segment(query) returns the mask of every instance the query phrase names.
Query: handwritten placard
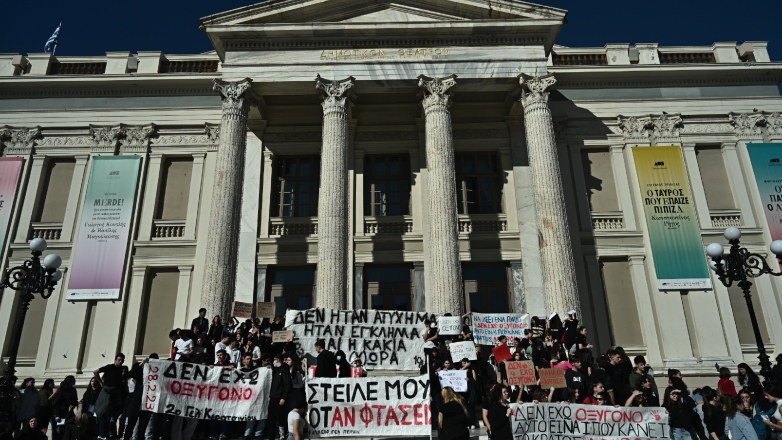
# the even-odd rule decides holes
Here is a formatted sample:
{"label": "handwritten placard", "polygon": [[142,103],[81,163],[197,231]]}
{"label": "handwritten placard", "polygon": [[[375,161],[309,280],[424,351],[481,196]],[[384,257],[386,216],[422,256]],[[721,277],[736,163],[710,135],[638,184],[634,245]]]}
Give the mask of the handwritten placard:
{"label": "handwritten placard", "polygon": [[509,385],[529,385],[536,384],[537,380],[536,378],[534,366],[532,361],[515,361],[506,363],[507,379]]}
{"label": "handwritten placard", "polygon": [[276,302],[258,302],[255,304],[256,308],[256,316],[260,318],[274,318],[276,315]]}
{"label": "handwritten placard", "polygon": [[542,389],[557,388],[566,388],[567,386],[565,376],[565,370],[558,368],[550,368],[546,369],[539,369],[540,381],[540,386]]}
{"label": "handwritten placard", "polygon": [[274,331],[272,335],[272,343],[284,343],[291,342],[293,339],[294,331]]}
{"label": "handwritten placard", "polygon": [[451,357],[454,362],[459,362],[465,358],[472,361],[477,360],[477,355],[476,348],[474,342],[470,341],[465,341],[461,342],[452,342],[449,347],[450,349]]}
{"label": "handwritten placard", "polygon": [[241,319],[252,319],[253,305],[252,303],[246,303],[242,302],[234,301],[233,306],[232,316]]}
{"label": "handwritten placard", "polygon": [[437,318],[437,323],[440,336],[447,336],[460,335],[462,327],[461,318],[458,316],[441,316]]}
{"label": "handwritten placard", "polygon": [[438,375],[440,382],[442,388],[451,387],[456,392],[464,392],[468,391],[467,376],[467,370],[444,370],[438,372]]}

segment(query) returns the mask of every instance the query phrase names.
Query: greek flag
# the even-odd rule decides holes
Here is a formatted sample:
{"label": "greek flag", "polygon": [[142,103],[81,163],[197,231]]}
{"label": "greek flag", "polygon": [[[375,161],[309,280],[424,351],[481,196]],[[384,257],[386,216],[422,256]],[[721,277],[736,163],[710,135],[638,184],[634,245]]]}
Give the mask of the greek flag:
{"label": "greek flag", "polygon": [[62,22],[47,41],[45,45],[44,51],[48,53],[52,52],[56,49]]}

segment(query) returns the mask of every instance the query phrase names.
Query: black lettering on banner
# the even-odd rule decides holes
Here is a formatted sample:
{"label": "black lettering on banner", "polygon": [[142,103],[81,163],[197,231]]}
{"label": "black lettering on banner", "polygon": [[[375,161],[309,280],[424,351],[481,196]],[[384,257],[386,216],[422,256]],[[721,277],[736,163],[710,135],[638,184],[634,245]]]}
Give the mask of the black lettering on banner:
{"label": "black lettering on banner", "polygon": [[308,404],[312,404],[319,403],[320,401],[316,399],[318,393],[317,388],[314,384],[310,383],[307,383],[307,388],[308,386],[309,391],[307,394],[309,395],[308,400],[307,399]]}
{"label": "black lettering on banner", "polygon": [[191,378],[191,373],[193,366],[193,364],[187,363],[181,363],[180,379],[185,380],[190,380]]}
{"label": "black lettering on banner", "polygon": [[[399,381],[392,382],[385,382],[385,392],[386,400],[395,399],[401,399],[401,387]],[[390,393],[395,389],[397,394],[394,395]]]}
{"label": "black lettering on banner", "polygon": [[173,378],[177,378],[177,363],[172,363],[169,364],[169,365],[165,370],[163,374],[165,376],[163,377]]}
{"label": "black lettering on banner", "polygon": [[223,368],[220,373],[218,380],[219,384],[220,383],[228,384],[231,383],[231,370],[229,369]]}

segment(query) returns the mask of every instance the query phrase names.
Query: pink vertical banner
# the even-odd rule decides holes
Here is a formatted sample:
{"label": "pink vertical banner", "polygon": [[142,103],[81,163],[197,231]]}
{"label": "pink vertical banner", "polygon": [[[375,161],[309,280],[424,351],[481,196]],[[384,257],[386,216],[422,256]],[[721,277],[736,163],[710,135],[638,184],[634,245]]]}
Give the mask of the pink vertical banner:
{"label": "pink vertical banner", "polygon": [[21,171],[23,164],[23,158],[19,157],[0,157],[0,249],[4,248],[5,242],[16,197]]}

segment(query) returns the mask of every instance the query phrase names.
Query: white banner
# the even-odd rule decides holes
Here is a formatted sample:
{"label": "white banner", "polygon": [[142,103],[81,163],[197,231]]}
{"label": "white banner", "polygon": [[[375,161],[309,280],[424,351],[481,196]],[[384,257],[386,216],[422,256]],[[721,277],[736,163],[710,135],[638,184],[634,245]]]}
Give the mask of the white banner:
{"label": "white banner", "polygon": [[448,370],[446,371],[439,371],[438,374],[439,380],[442,388],[451,387],[456,392],[468,392],[467,377],[467,370]]}
{"label": "white banner", "polygon": [[439,316],[437,319],[437,326],[439,330],[439,333],[441,336],[458,335],[461,333],[462,328],[462,324],[461,317],[457,316]]}
{"label": "white banner", "polygon": [[495,346],[498,342],[497,338],[502,335],[508,336],[509,345],[513,345],[512,338],[523,338],[523,331],[530,328],[530,323],[531,319],[529,314],[490,314],[472,313],[473,335],[473,339],[476,344],[481,345]]}
{"label": "white banner", "polygon": [[270,368],[260,368],[244,373],[238,370],[187,363],[150,359],[144,367],[144,387],[142,401],[142,410],[200,419],[234,421],[262,420],[267,418],[269,395],[272,375]]}
{"label": "white banner", "polygon": [[658,440],[669,439],[670,429],[668,423],[668,416],[664,408],[619,407],[570,404],[566,405],[545,403],[528,404],[512,404],[511,427],[515,440],[553,439],[586,440]]}
{"label": "white banner", "polygon": [[452,359],[454,363],[459,363],[462,359],[466,358],[473,361],[477,360],[477,354],[476,350],[475,343],[471,341],[465,341],[461,342],[452,342],[449,346]]}
{"label": "white banner", "polygon": [[366,378],[315,378],[306,382],[306,391],[309,415],[310,437],[336,437],[340,436],[361,437],[370,437],[429,436],[431,432],[431,416],[429,400],[430,383],[427,375],[415,377],[385,376]]}
{"label": "white banner", "polygon": [[396,311],[313,309],[302,311],[288,309],[286,315],[286,330],[293,330],[298,353],[301,358],[306,354],[316,355],[314,344],[319,339],[324,339],[327,345],[326,349],[333,352],[343,350],[349,360],[360,357],[364,366],[370,369],[417,370],[424,365],[423,340],[424,321],[432,317],[426,313]]}

